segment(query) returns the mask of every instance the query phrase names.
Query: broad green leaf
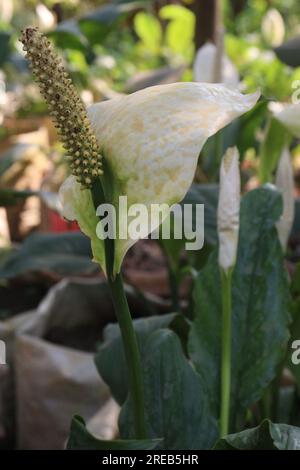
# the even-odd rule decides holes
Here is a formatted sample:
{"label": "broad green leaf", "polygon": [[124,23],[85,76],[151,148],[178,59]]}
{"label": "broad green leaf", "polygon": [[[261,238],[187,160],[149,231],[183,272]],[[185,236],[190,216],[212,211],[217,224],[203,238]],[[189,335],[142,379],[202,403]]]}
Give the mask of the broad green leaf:
{"label": "broad green leaf", "polygon": [[237,145],[242,159],[245,152],[250,148],[254,148],[258,149],[257,132],[262,125],[265,120],[267,113],[268,100],[261,100],[254,106],[255,107],[239,119],[240,127],[238,135]]}
{"label": "broad green leaf", "polygon": [[298,37],[293,38],[274,49],[277,56],[282,62],[292,67],[299,67],[300,65],[300,36],[296,36]]}
{"label": "broad green leaf", "polygon": [[300,364],[294,364],[293,358],[296,354],[296,360],[299,356],[296,351],[299,350],[299,347],[295,348],[292,347],[294,341],[300,340],[300,263],[298,263],[294,274],[292,278],[291,287],[291,292],[293,300],[292,304],[293,320],[291,328],[290,348],[288,352],[286,365],[290,369],[293,374],[297,384],[298,391],[300,391]]}
{"label": "broad green leaf", "polygon": [[161,45],[162,37],[162,29],[160,23],[157,18],[153,15],[144,12],[140,12],[135,15],[134,20],[134,29],[137,35],[148,50],[153,53],[157,53]]}
{"label": "broad green leaf", "polygon": [[258,427],[246,430],[235,434],[231,434],[219,440],[214,448],[216,450],[300,450],[300,428],[294,426],[290,426],[286,424],[275,424],[265,419]]}
{"label": "broad green leaf", "polygon": [[14,205],[26,198],[37,194],[36,192],[28,190],[20,191],[8,188],[0,188],[0,207],[6,207]]}
{"label": "broad green leaf", "polygon": [[287,132],[283,125],[275,118],[271,118],[269,122],[263,142],[261,147],[260,154],[260,162],[259,175],[261,183],[266,183],[271,182],[273,178],[272,174],[276,167],[283,148],[286,142],[287,136]]}
{"label": "broad green leaf", "polygon": [[[116,324],[110,324],[105,329],[103,334],[104,338],[104,342],[100,347],[95,358],[96,366],[101,376],[110,388],[113,395],[120,405],[126,400],[128,390],[127,369],[124,351],[119,326]],[[140,350],[142,357],[144,356],[146,342],[151,333],[156,330],[161,328],[165,328],[171,325],[172,321],[176,318],[176,314],[167,314],[169,315],[155,316],[134,320],[134,327],[136,332]],[[113,358],[117,367],[112,367],[111,358]]]}
{"label": "broad green leaf", "polygon": [[[204,214],[205,232],[204,230],[205,241],[210,245],[215,245],[217,242],[216,215],[217,206],[218,202],[218,196],[219,190],[217,184],[193,184],[186,195],[181,204],[191,204],[194,206],[197,204],[204,204]],[[194,214],[193,210],[193,229],[195,229]]]}
{"label": "broad green leaf", "polygon": [[116,26],[118,21],[122,20],[127,14],[133,11],[137,8],[137,4],[132,2],[128,4],[118,4],[116,3],[105,5],[89,13],[78,20],[78,25],[80,30],[87,38],[92,45],[97,44],[101,44],[105,38]]}
{"label": "broad green leaf", "polygon": [[[144,375],[144,386],[147,432],[150,437],[160,436],[164,439],[161,445],[163,449],[171,450],[190,449],[210,449],[217,437],[217,423],[209,413],[208,397],[197,373],[184,354],[178,337],[169,330],[158,330],[150,336],[147,343],[143,365]],[[131,438],[133,431],[131,421],[132,413],[129,399],[122,409],[120,420],[121,435],[127,438]]]}
{"label": "broad green leaf", "polygon": [[10,53],[9,41],[10,41],[11,34],[8,34],[10,33],[4,31],[0,31],[0,65],[1,67],[8,58]]}
{"label": "broad green leaf", "polygon": [[298,234],[299,231],[300,233],[300,199],[299,197],[295,199],[295,214],[294,223],[291,234],[293,236]]}
{"label": "broad green leaf", "polygon": [[86,39],[81,32],[79,28],[76,20],[68,20],[62,22],[58,24],[55,30],[48,33],[48,36],[55,42],[56,46],[62,49],[69,49],[78,50],[84,53],[87,51],[88,43]]}
{"label": "broad green leaf", "polygon": [[131,440],[100,440],[93,436],[86,428],[84,420],[79,416],[74,416],[71,423],[70,433],[67,445],[67,450],[103,450],[110,451],[121,450],[151,450],[156,448],[160,441],[159,439]]}
{"label": "broad green leaf", "polygon": [[[242,412],[260,398],[264,390],[276,375],[277,367],[284,356],[289,335],[288,328],[290,322],[289,305],[289,292],[287,278],[283,262],[283,256],[274,224],[281,214],[282,200],[279,192],[273,187],[269,185],[247,193],[242,199],[240,218],[240,230],[237,263],[233,275],[233,286],[232,303],[233,307],[232,326],[232,415]],[[212,414],[217,417],[219,412],[221,341],[221,321],[222,317],[220,275],[215,251],[204,269],[199,272],[194,291],[195,319],[190,331],[189,346],[189,353],[210,398]]]}
{"label": "broad green leaf", "polygon": [[66,233],[62,234],[34,234],[28,237],[22,245],[21,248],[8,257],[0,267],[0,277],[8,279],[31,272],[54,273],[61,275],[77,275],[90,274],[98,271],[98,266],[91,262],[91,252],[89,240],[82,233]]}
{"label": "broad green leaf", "polygon": [[[214,184],[192,184],[192,185],[182,202],[180,204],[182,208],[187,204],[192,205],[191,217],[188,219],[189,212],[185,213],[186,221],[195,233],[196,228],[196,204],[204,204],[204,240],[209,246],[213,246],[217,243],[216,220],[216,213],[218,198],[218,185]],[[174,270],[178,270],[180,266],[180,256],[184,248],[187,241],[188,241],[184,235],[181,239],[176,239],[174,233],[174,217],[171,217],[170,225],[171,229],[171,237],[163,239],[161,233],[160,242],[164,251],[168,256]],[[196,258],[200,253],[201,249],[199,252],[190,251],[188,254]],[[164,223],[168,223],[167,219]]]}
{"label": "broad green leaf", "polygon": [[193,49],[193,41],[195,29],[195,16],[192,11],[180,5],[166,5],[160,9],[159,15],[164,20],[168,20],[170,21],[166,29],[165,38],[167,46],[175,53],[178,54],[186,55],[187,51],[192,53]]}

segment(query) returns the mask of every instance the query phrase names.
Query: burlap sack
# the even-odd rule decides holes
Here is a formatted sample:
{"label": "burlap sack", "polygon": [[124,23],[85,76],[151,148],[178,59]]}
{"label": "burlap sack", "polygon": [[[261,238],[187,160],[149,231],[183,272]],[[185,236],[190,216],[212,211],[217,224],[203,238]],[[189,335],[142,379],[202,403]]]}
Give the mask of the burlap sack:
{"label": "burlap sack", "polygon": [[[99,376],[94,363],[94,354],[80,349],[96,348],[96,342],[101,339],[101,331],[106,324],[115,320],[110,296],[105,281],[96,280],[69,280],[65,279],[51,289],[36,311],[34,318],[30,318],[19,330],[16,340],[16,354],[15,358],[16,376],[18,447],[22,449],[59,449],[63,448],[68,435],[71,419],[74,414],[79,414],[88,422],[107,402],[110,398],[109,390]],[[143,304],[134,295],[129,293],[129,300],[134,311],[141,310]]]}
{"label": "burlap sack", "polygon": [[[59,449],[63,447],[68,434],[70,422],[73,414],[79,414],[88,421],[110,397],[108,389],[97,373],[93,359],[93,351],[96,346],[96,339],[101,337],[101,330],[108,321],[112,321],[112,306],[106,284],[98,280],[69,280],[65,279],[51,289],[38,307],[34,317],[29,318],[18,331],[16,342],[15,364],[16,378],[17,419],[18,447],[24,449]],[[84,351],[90,347],[91,352]]]}
{"label": "burlap sack", "polygon": [[0,441],[5,441],[5,445],[13,445],[15,431],[14,427],[15,417],[15,409],[14,378],[13,374],[14,368],[14,342],[17,329],[28,319],[34,315],[34,311],[17,315],[4,321],[0,321],[0,340],[4,341],[6,353],[6,364],[1,364],[0,367]]}

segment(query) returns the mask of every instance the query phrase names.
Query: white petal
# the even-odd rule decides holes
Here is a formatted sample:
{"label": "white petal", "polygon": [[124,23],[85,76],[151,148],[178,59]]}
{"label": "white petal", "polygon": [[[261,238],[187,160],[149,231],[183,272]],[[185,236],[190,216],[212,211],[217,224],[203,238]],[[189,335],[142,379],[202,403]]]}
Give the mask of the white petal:
{"label": "white petal", "polygon": [[276,175],[276,185],[278,189],[282,191],[283,203],[283,212],[281,217],[276,225],[278,231],[278,235],[283,249],[285,252],[287,245],[289,235],[293,225],[294,217],[295,213],[294,190],[294,183],[293,170],[291,160],[291,156],[289,151],[286,147],[282,153],[280,158],[278,167]]}
{"label": "white petal", "polygon": [[[181,201],[191,184],[193,179],[200,150],[208,138],[237,117],[252,108],[260,94],[243,95],[220,84],[175,83],[168,85],[155,86],[137,92],[131,95],[117,98],[91,106],[87,111],[105,158],[110,168],[113,179],[111,183],[113,195],[112,200],[117,209],[119,195],[128,195],[128,205],[141,202],[146,205],[163,203],[172,204]],[[119,270],[123,258],[127,250],[135,241],[129,239],[116,241],[115,273]]]}
{"label": "white petal", "polygon": [[82,187],[76,180],[75,176],[69,176],[61,186],[59,192],[59,196],[62,206],[62,215],[67,219],[71,221],[76,220],[78,223],[80,228],[91,240],[91,245],[94,258],[94,261],[99,263],[105,272],[105,258],[103,242],[99,240],[96,234],[96,228],[99,221],[95,211],[90,190],[84,189]]}
{"label": "white petal", "polygon": [[236,261],[238,243],[239,227],[240,197],[240,183],[239,156],[238,149],[235,147],[228,149],[221,163],[220,176],[220,187],[218,208],[217,215],[217,219],[219,243],[219,266],[226,272],[235,265]]}
{"label": "white petal", "polygon": [[[208,42],[198,50],[195,59],[193,67],[193,74],[195,82],[203,82],[212,83],[216,82],[215,77],[215,62],[217,58],[217,50],[216,46],[212,43]],[[221,82],[229,87],[233,87],[238,88],[239,84],[239,75],[236,67],[224,53],[222,58],[222,62],[221,71],[222,78]]]}
{"label": "white petal", "polygon": [[284,109],[277,114],[275,114],[276,119],[278,119],[292,134],[298,138],[300,138],[300,104],[291,104],[284,107]]}

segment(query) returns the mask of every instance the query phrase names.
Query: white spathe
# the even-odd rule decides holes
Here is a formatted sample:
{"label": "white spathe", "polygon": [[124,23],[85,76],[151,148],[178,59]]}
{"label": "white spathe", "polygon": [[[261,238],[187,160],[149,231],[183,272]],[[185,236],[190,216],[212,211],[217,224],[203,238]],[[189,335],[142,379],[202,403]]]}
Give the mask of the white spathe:
{"label": "white spathe", "polygon": [[[151,87],[126,96],[120,97],[93,105],[88,110],[88,115],[104,156],[110,175],[111,201],[117,210],[117,220],[123,221],[127,214],[119,213],[119,196],[127,196],[129,206],[135,203],[142,203],[148,208],[153,204],[166,204],[171,205],[182,200],[192,183],[200,151],[207,139],[234,119],[252,108],[259,97],[259,93],[244,95],[219,84],[205,84],[184,82]],[[70,177],[61,189],[62,199],[68,210],[64,212],[67,218],[76,219],[84,232],[90,236],[95,246],[96,215],[87,227],[78,211],[82,210],[78,199],[84,198],[86,207],[87,201],[86,190],[75,189],[70,191],[69,185],[75,185],[75,178]],[[129,237],[125,240],[120,238],[115,241],[115,257],[114,272],[118,273],[127,250],[137,241]],[[98,240],[94,259],[103,266],[104,254],[103,242]],[[141,239],[149,234],[149,228],[146,219]],[[71,197],[77,200],[76,209],[72,206]],[[157,219],[154,224],[152,219],[152,230],[161,222]],[[165,211],[163,218],[170,213]]]}
{"label": "white spathe", "polygon": [[[217,81],[215,77],[216,64],[215,63],[217,59],[217,48],[212,42],[208,42],[198,50],[194,61],[193,70],[193,77],[196,82],[200,82],[213,83]],[[226,54],[222,54],[221,73],[221,82],[227,86],[230,87],[238,88],[239,84],[239,76],[237,68],[235,66],[227,56]]]}
{"label": "white spathe", "polygon": [[239,229],[240,197],[240,190],[241,186],[239,164],[239,153],[236,147],[232,147],[227,150],[222,160],[220,171],[220,188],[217,215],[217,220],[219,243],[219,266],[223,269],[225,273],[228,273],[229,269],[234,267],[236,260],[238,243]]}
{"label": "white spathe", "polygon": [[295,137],[300,138],[300,103],[296,104],[291,104],[284,106],[282,110],[278,113],[274,114],[275,118],[281,122],[288,130],[289,132],[295,136]]}
{"label": "white spathe", "polygon": [[294,183],[293,170],[290,152],[287,147],[283,149],[279,162],[276,174],[276,181],[275,183],[278,189],[282,192],[283,204],[283,211],[281,216],[276,225],[280,242],[284,251],[286,250],[289,236],[293,225],[295,212],[294,189]]}

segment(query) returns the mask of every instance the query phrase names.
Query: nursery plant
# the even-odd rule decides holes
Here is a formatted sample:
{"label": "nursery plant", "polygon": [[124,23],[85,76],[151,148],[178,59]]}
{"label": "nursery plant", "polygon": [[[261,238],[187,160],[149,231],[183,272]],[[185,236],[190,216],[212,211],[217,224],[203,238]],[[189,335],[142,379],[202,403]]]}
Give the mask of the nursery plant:
{"label": "nursery plant", "polygon": [[[69,158],[71,174],[60,188],[64,217],[77,221],[81,229],[91,240],[93,259],[103,268],[110,290],[119,325],[108,326],[96,357],[97,368],[121,407],[119,423],[119,439],[115,441],[101,441],[89,434],[81,417],[73,417],[68,445],[68,449],[207,449],[211,448],[234,449],[249,448],[296,449],[300,438],[300,428],[286,424],[273,424],[269,419],[279,417],[281,400],[280,380],[284,366],[290,367],[289,340],[292,319],[288,277],[284,265],[284,256],[278,233],[283,204],[281,192],[269,183],[244,195],[240,201],[239,155],[236,148],[229,149],[221,162],[217,217],[217,246],[210,246],[210,256],[199,271],[191,270],[194,276],[192,314],[189,318],[181,312],[132,321],[123,285],[121,270],[124,257],[137,240],[147,236],[161,225],[170,215],[170,207],[184,198],[193,181],[199,154],[207,139],[236,118],[254,107],[260,93],[245,95],[224,85],[185,82],[151,87],[135,93],[92,105],[86,110],[62,63],[48,39],[35,28],[25,28],[21,38],[30,66],[45,99]],[[134,236],[127,221],[135,219],[130,207],[142,203],[147,212],[141,212]],[[161,212],[148,223],[148,211],[152,204],[160,204]],[[100,208],[113,206],[115,217]],[[293,324],[297,323],[300,308],[295,307]],[[112,225],[114,237],[108,237],[108,229]],[[126,209],[121,202],[125,195],[127,199]]]}

